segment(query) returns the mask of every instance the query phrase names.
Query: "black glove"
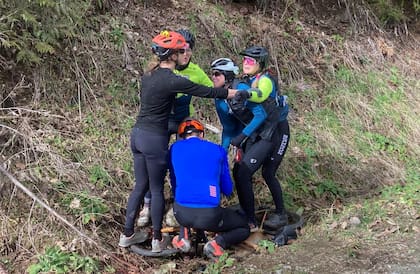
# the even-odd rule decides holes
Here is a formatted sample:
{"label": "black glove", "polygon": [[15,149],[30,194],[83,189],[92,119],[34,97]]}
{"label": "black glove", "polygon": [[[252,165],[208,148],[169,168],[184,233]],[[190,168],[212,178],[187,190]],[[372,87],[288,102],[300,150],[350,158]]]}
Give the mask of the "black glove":
{"label": "black glove", "polygon": [[251,88],[246,91],[249,93],[249,97],[251,97],[252,92],[255,92],[256,93],[258,97],[262,97],[262,91],[260,89],[256,88]]}
{"label": "black glove", "polygon": [[245,134],[241,133],[235,137],[231,139],[231,143],[233,146],[240,147],[241,144],[247,136]]}
{"label": "black glove", "polygon": [[244,101],[249,98],[250,98],[251,95],[250,94],[247,90],[238,90],[235,95],[234,98],[235,100],[241,102],[239,101]]}

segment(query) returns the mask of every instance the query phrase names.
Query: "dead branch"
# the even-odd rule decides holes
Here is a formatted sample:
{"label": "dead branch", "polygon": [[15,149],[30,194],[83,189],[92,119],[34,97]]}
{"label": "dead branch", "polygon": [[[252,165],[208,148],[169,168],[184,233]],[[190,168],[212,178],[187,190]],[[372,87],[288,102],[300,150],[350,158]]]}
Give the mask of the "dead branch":
{"label": "dead branch", "polygon": [[32,192],[21,183],[0,164],[0,172],[4,174],[13,184],[23,191],[30,197],[46,209],[53,215],[69,227],[79,235],[83,239],[85,239],[101,250],[108,254],[115,260],[120,264],[126,267],[136,267],[129,263],[122,260],[113,254],[112,252],[101,246],[94,240],[78,229],[53,209],[46,204]]}
{"label": "dead branch", "polygon": [[[281,74],[280,75],[280,70],[279,65],[277,59],[278,58],[273,58],[275,64],[276,72],[279,78]],[[270,52],[274,53],[274,48],[272,43],[272,39],[268,39],[270,50]]]}
{"label": "dead branch", "polygon": [[0,98],[1,99],[0,104],[1,106],[7,99],[12,97],[16,90],[26,88],[28,88],[32,85],[30,84],[24,85],[25,79],[25,78],[26,77],[22,76],[19,82],[20,83],[17,83],[9,93],[9,94],[4,97],[5,98]]}
{"label": "dead branch", "polygon": [[18,107],[11,107],[7,108],[0,108],[0,111],[14,110],[30,112],[30,113],[34,113],[43,115],[49,117],[64,119],[65,119],[65,117],[60,115],[52,114],[48,111],[36,110],[29,109]]}
{"label": "dead branch", "polygon": [[68,226],[73,230],[80,236],[90,241],[96,245],[98,244],[95,241],[79,230],[69,222],[41,200],[32,192],[21,183],[12,175],[1,165],[0,166],[0,171],[9,178],[10,182],[11,181],[19,188],[23,191],[30,197],[37,202],[43,207],[46,209],[53,215]]}

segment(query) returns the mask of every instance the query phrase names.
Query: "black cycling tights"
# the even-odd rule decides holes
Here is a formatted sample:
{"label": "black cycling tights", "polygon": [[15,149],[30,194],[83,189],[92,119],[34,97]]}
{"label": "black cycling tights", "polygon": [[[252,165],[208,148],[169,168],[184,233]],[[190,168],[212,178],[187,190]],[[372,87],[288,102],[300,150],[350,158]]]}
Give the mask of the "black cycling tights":
{"label": "black cycling tights", "polygon": [[153,228],[153,238],[161,240],[161,232],[164,209],[164,196],[163,192],[165,175],[167,170],[168,138],[167,134],[161,135],[136,128],[133,128],[131,135],[131,149],[134,160],[134,164],[135,186],[129,197],[127,207],[124,233],[127,237],[134,233],[134,222],[139,213],[141,204],[147,191],[150,189],[151,195],[151,217]]}
{"label": "black cycling tights", "polygon": [[281,186],[276,177],[277,170],[280,165],[289,144],[290,132],[288,121],[287,120],[280,123],[277,130],[274,134],[271,141],[264,140],[260,140],[246,147],[246,151],[245,151],[241,162],[235,165],[233,169],[233,174],[240,204],[248,217],[249,222],[255,223],[255,213],[254,196],[252,182],[252,176],[262,165],[262,175],[271,193],[276,209],[276,213],[284,213],[284,204]]}
{"label": "black cycling tights", "polygon": [[174,202],[174,213],[177,220],[181,225],[190,228],[214,232],[218,232],[215,238],[216,242],[223,248],[227,248],[246,240],[250,233],[248,224],[246,218],[238,212],[229,208],[213,207],[215,208],[193,208],[185,207]]}

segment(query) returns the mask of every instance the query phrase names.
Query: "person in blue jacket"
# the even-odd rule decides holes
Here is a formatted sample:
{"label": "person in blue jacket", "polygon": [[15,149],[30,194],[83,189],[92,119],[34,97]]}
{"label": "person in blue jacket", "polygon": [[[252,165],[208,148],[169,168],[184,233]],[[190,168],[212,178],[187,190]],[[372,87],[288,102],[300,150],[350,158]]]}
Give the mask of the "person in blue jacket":
{"label": "person in blue jacket", "polygon": [[233,189],[233,185],[230,175],[226,151],[220,145],[204,140],[204,127],[197,119],[187,118],[179,126],[178,133],[181,139],[172,144],[169,151],[170,161],[170,180],[174,196],[174,216],[181,226],[180,235],[174,237],[172,242],[175,247],[180,249],[184,252],[188,252],[191,245],[188,232],[184,227],[191,228],[200,231],[209,231],[217,233],[215,238],[204,245],[204,254],[210,258],[216,259],[224,254],[224,249],[241,242],[249,236],[250,230],[245,216],[232,209],[220,207],[221,195],[231,196]]}
{"label": "person in blue jacket", "polygon": [[[222,133],[221,146],[227,151],[228,151],[230,144],[231,139],[241,133],[241,132],[245,126],[233,115],[231,105],[239,102],[233,99],[220,99],[216,98],[215,101],[215,105],[218,116],[223,128]],[[239,73],[239,68],[231,59],[227,58],[219,58],[211,62],[211,78],[213,82],[213,86],[222,87],[230,87],[237,84],[236,77]]]}
{"label": "person in blue jacket", "polygon": [[225,82],[224,87],[233,87],[250,92],[247,98],[236,97],[228,100],[218,99],[216,105],[221,122],[223,126],[222,142],[226,150],[229,143],[243,150],[242,159],[234,164],[233,174],[240,204],[248,217],[248,221],[252,231],[257,229],[255,214],[254,195],[252,185],[252,176],[261,166],[263,177],[271,193],[275,206],[275,212],[265,221],[264,226],[269,229],[278,229],[287,224],[287,215],[285,210],[281,186],[275,176],[286,151],[289,142],[290,132],[287,119],[288,109],[285,96],[278,95],[277,85],[265,70],[268,60],[268,51],[263,47],[255,46],[247,49],[241,53],[244,57],[243,62],[243,69],[245,76],[239,80],[231,76],[234,71],[233,66],[222,66],[215,60],[211,67],[213,72],[222,72],[222,80],[212,76],[214,87],[221,87],[221,81]]}

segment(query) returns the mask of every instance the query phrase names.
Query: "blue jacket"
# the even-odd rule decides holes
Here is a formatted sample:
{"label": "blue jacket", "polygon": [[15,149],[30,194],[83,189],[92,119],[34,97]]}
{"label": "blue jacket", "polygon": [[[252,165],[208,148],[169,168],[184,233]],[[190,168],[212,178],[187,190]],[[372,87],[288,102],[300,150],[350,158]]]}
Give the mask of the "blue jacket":
{"label": "blue jacket", "polygon": [[174,193],[175,201],[179,204],[186,207],[201,208],[209,208],[219,206],[221,193],[227,196],[231,195],[233,188],[233,184],[230,175],[226,151],[219,145],[196,137],[177,141],[171,145],[169,153],[170,157],[169,165],[170,173],[170,180]]}
{"label": "blue jacket", "polygon": [[236,117],[231,113],[230,108],[227,102],[227,99],[215,99],[215,105],[218,116],[221,123],[223,127],[221,144],[224,149],[228,151],[231,139],[241,133],[244,126],[240,121],[238,121]]}

